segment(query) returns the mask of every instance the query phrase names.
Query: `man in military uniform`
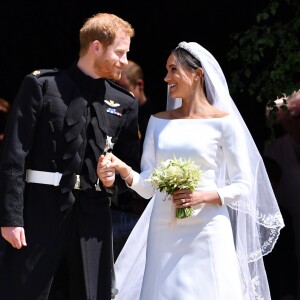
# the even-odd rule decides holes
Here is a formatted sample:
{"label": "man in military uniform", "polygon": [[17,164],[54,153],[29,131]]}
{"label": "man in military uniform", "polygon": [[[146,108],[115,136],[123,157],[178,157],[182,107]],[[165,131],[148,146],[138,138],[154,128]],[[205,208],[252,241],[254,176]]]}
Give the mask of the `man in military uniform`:
{"label": "man in military uniform", "polygon": [[113,194],[124,191],[127,187],[118,174],[107,172],[107,176],[116,176],[115,187],[106,187],[98,180],[96,169],[99,156],[107,151],[112,151],[134,168],[139,169],[138,109],[137,103],[131,94],[108,79],[116,80],[120,78],[122,69],[127,63],[127,54],[134,31],[129,23],[112,14],[100,13],[87,20],[80,31],[80,52],[78,62],[65,70],[40,70],[26,76],[12,106],[4,137],[3,152],[0,169],[0,221],[1,231],[6,243],[0,267],[0,300],[64,299],[73,300],[107,300],[113,298],[111,294],[112,280],[112,250],[110,198]]}

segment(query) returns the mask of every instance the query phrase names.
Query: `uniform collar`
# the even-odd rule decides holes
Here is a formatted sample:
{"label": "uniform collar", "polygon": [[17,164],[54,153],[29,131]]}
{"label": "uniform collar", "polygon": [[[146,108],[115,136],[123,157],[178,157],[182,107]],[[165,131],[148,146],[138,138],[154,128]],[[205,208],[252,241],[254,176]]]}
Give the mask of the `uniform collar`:
{"label": "uniform collar", "polygon": [[90,95],[92,94],[99,93],[100,89],[104,87],[105,79],[101,78],[95,79],[90,76],[87,75],[80,70],[76,64],[77,63],[73,63],[68,70],[69,75],[78,87],[86,92]]}

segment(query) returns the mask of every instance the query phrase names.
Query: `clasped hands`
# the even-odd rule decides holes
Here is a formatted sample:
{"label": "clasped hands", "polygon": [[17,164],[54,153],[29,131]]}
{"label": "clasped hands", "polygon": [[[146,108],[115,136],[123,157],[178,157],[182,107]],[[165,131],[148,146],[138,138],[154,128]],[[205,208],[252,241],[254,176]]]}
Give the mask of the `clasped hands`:
{"label": "clasped hands", "polygon": [[120,175],[123,180],[124,179],[129,186],[132,184],[132,176],[127,176],[130,175],[132,171],[131,167],[130,167],[121,160],[118,158],[113,154],[109,152],[104,155],[101,155],[98,160],[97,169],[97,174],[99,178],[103,184],[105,188],[112,188],[114,187],[115,177],[117,171]]}
{"label": "clasped hands", "polygon": [[97,174],[99,178],[102,182],[104,186],[104,187],[109,188],[113,187],[115,179],[115,169],[112,164],[112,156],[111,158],[108,152],[106,155],[101,155],[98,160],[97,169]]}

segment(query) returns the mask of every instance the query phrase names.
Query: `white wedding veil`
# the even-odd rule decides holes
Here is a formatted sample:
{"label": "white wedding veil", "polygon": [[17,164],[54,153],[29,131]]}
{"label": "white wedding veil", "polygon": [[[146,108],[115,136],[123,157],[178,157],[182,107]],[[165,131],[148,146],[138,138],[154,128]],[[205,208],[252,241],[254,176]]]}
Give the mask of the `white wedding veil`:
{"label": "white wedding veil", "polygon": [[[203,69],[206,92],[208,100],[212,105],[234,116],[239,121],[244,137],[240,141],[246,141],[247,145],[249,161],[251,168],[244,168],[248,176],[252,181],[250,194],[241,198],[236,202],[227,205],[231,220],[236,250],[239,261],[244,287],[245,300],[271,300],[270,293],[263,261],[263,256],[271,252],[279,236],[280,230],[285,226],[261,156],[249,131],[230,95],[225,77],[217,61],[207,50],[197,43],[191,42],[181,42],[177,47],[184,49],[200,62]],[[115,299],[138,300],[142,281],[146,257],[147,233],[153,204],[151,200],[146,209],[133,230],[115,264],[117,287],[120,291]],[[226,166],[225,161],[217,181],[220,187],[229,183],[229,178],[226,177]],[[172,99],[168,97],[167,104],[167,111],[181,105],[181,99]]]}
{"label": "white wedding veil", "polygon": [[[250,194],[236,202],[228,204],[228,209],[230,214],[236,248],[246,292],[250,299],[271,299],[269,289],[267,278],[262,257],[271,252],[279,236],[280,231],[284,226],[283,219],[261,156],[251,135],[243,119],[230,95],[225,77],[219,64],[210,52],[197,43],[193,42],[182,42],[176,47],[184,49],[200,62],[204,72],[204,79],[206,92],[208,100],[213,106],[236,117],[241,126],[244,137],[240,141],[246,141],[248,151],[249,161],[251,168],[245,168],[245,172],[250,172],[247,177],[252,179]],[[178,98],[174,99],[168,97],[167,104],[167,110],[176,108],[181,105],[181,99]],[[223,169],[220,173],[219,186],[224,186],[229,180],[226,176],[226,164],[224,163]]]}

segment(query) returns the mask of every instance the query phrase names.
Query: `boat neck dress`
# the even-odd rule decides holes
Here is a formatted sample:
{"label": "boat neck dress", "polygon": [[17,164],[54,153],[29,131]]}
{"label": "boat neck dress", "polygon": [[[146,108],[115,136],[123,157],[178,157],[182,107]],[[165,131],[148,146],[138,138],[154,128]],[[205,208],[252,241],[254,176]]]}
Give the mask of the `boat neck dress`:
{"label": "boat neck dress", "polygon": [[[217,118],[191,119],[162,119],[154,116],[150,118],[144,144],[140,175],[134,171],[132,188],[142,196],[146,198],[153,196],[146,209],[133,230],[116,262],[116,277],[119,293],[115,299],[119,300],[243,300],[249,298],[244,293],[239,264],[237,258],[230,219],[226,204],[238,200],[239,196],[249,190],[248,181],[244,174],[243,168],[247,168],[248,160],[245,150],[240,140],[239,127],[233,117],[228,116]],[[186,219],[175,219],[175,207],[165,193],[154,189],[151,183],[148,179],[155,168],[159,166],[161,162],[174,157],[193,160],[202,170],[202,177],[196,190],[202,191],[206,190],[210,191],[214,190],[218,192],[222,201],[223,205],[211,204],[202,204],[193,206],[194,214]],[[230,182],[221,186],[218,179],[225,159]]]}

